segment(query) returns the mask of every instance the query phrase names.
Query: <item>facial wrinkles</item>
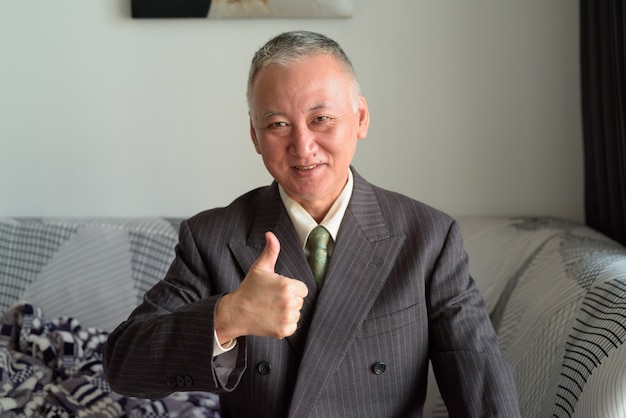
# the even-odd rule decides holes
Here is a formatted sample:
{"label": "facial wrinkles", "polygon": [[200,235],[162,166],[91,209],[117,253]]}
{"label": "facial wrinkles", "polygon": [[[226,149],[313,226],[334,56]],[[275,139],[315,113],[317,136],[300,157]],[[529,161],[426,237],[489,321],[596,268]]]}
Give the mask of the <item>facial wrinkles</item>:
{"label": "facial wrinkles", "polygon": [[[276,116],[283,116],[288,118],[298,115],[299,109],[306,109],[300,113],[306,117],[315,112],[335,107],[347,99],[344,95],[344,89],[336,87],[337,80],[325,80],[321,84],[313,84],[305,76],[305,80],[299,79],[278,80],[273,82],[266,80],[263,84],[255,86],[255,95],[258,99],[256,108],[262,112],[258,122],[263,123],[266,119]],[[272,103],[273,108],[263,110],[265,97],[282,97],[281,103]],[[356,111],[358,107],[358,97],[355,101],[354,86],[350,82],[350,107]],[[269,74],[270,79],[281,79],[282,73]]]}

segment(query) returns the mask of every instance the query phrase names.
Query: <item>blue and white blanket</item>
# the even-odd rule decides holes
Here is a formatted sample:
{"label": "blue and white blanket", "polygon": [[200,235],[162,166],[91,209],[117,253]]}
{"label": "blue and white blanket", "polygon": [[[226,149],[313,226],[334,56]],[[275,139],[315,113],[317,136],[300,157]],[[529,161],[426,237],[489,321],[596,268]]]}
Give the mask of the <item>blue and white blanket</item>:
{"label": "blue and white blanket", "polygon": [[97,328],[83,328],[77,320],[69,317],[47,319],[39,307],[26,303],[17,303],[4,314],[0,323],[0,417],[95,417],[164,418],[219,417],[218,395],[198,392],[176,393],[159,400],[150,400],[126,397],[112,391],[104,376],[102,361],[102,349],[109,333]]}

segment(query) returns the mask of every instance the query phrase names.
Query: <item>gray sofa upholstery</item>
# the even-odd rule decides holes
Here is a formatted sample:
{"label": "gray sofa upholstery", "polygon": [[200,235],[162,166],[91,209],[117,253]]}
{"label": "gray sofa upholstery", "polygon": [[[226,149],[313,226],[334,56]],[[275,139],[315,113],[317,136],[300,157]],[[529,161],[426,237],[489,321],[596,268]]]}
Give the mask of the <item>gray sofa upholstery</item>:
{"label": "gray sofa upholstery", "polygon": [[2,313],[19,300],[26,300],[41,307],[47,316],[73,315],[86,326],[97,327],[110,331],[130,313],[148,289],[163,277],[174,256],[174,247],[177,242],[179,219],[151,218],[95,218],[91,219],[51,218],[41,219],[21,218],[0,220],[0,309]]}
{"label": "gray sofa upholstery", "polygon": [[[544,217],[526,218],[459,218],[466,248],[470,258],[470,270],[486,300],[504,357],[511,363],[515,371],[522,417],[626,417],[626,327],[626,248],[591,229],[567,220]],[[426,417],[447,417],[434,386],[430,385]]]}

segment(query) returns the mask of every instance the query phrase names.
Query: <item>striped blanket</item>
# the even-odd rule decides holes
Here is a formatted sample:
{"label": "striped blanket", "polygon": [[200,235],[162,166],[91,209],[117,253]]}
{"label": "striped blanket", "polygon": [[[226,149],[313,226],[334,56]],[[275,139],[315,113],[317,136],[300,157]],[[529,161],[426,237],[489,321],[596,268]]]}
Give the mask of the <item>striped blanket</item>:
{"label": "striped blanket", "polygon": [[4,314],[0,323],[0,417],[101,417],[164,418],[219,417],[218,399],[216,394],[198,392],[176,393],[164,399],[152,400],[125,397],[112,391],[104,377],[101,353],[108,334],[99,328],[83,328],[76,319],[65,317],[51,320],[45,317],[39,307],[26,303],[18,303]]}

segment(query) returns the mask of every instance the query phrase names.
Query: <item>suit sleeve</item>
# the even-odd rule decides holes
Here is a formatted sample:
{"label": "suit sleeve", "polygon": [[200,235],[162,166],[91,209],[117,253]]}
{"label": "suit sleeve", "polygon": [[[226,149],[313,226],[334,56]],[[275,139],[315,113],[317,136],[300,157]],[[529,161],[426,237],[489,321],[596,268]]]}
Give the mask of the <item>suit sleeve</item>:
{"label": "suit sleeve", "polygon": [[230,391],[236,386],[245,368],[245,338],[239,339],[235,368],[225,382],[216,373],[216,364],[212,354],[214,339],[214,316],[216,305],[223,294],[215,294],[214,284],[209,276],[211,261],[202,256],[188,225],[185,221],[181,226],[179,242],[176,249],[176,256],[165,278],[155,285],[144,297],[143,303],[134,310],[128,319],[117,327],[110,335],[105,346],[103,360],[107,379],[113,390],[123,395],[145,398],[160,398],[176,391],[204,391],[209,392]]}
{"label": "suit sleeve", "polygon": [[498,345],[497,337],[487,313],[484,301],[469,272],[468,257],[464,249],[458,225],[454,221],[449,231],[428,285],[430,326],[430,346],[431,360],[440,391],[451,417],[519,417],[519,410],[512,368],[502,357]]}

